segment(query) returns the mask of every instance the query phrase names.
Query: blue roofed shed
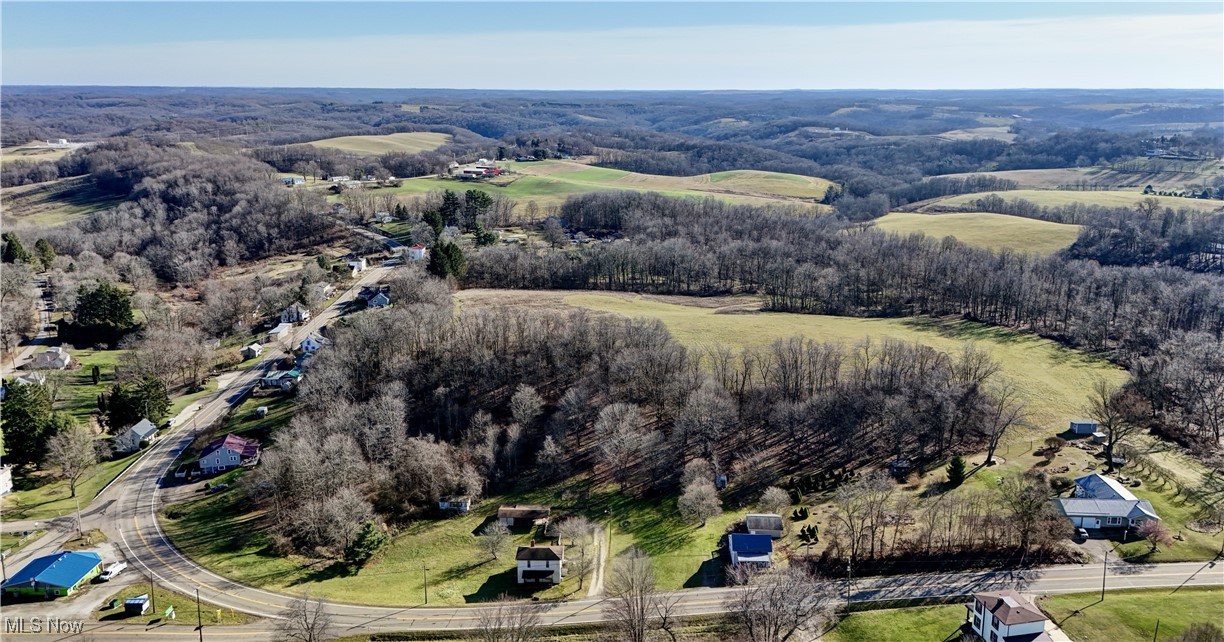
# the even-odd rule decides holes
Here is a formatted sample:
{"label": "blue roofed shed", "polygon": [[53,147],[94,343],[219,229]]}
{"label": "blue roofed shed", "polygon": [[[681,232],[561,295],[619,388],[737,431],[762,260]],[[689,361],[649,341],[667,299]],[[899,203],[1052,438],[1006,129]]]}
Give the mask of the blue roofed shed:
{"label": "blue roofed shed", "polygon": [[767,535],[759,535],[740,533],[733,533],[728,536],[728,547],[732,566],[737,566],[742,563],[753,563],[767,566],[771,565],[773,544],[771,537]]}
{"label": "blue roofed shed", "polygon": [[59,552],[34,559],[3,584],[3,592],[13,595],[40,595],[50,598],[71,594],[101,572],[101,558],[96,552]]}

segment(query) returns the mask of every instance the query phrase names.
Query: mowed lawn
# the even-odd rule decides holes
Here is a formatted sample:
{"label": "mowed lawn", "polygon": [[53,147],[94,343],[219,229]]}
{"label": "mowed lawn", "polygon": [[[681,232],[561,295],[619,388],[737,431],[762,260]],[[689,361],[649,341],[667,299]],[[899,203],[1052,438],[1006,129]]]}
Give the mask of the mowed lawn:
{"label": "mowed lawn", "polygon": [[403,180],[401,187],[382,189],[394,193],[417,194],[448,189],[457,190],[478,189],[522,203],[533,201],[540,207],[559,205],[570,195],[619,190],[624,191],[657,192],[674,197],[697,198],[711,197],[729,202],[760,205],[782,203],[802,204],[821,212],[828,210],[826,206],[816,204],[831,183],[825,179],[789,174],[751,170],[739,170],[687,177],[678,177],[644,174],[591,166],[570,161],[540,161],[523,163],[511,162],[503,164],[515,173],[486,181],[464,182],[444,178],[430,177]]}
{"label": "mowed lawn", "polygon": [[1224,201],[1186,198],[1169,196],[1156,196],[1142,194],[1141,190],[1128,191],[1114,190],[1088,191],[1054,190],[1011,190],[1009,191],[975,193],[952,196],[927,205],[923,209],[934,207],[972,207],[974,201],[992,194],[997,195],[1007,201],[1011,201],[1023,199],[1041,206],[1055,207],[1078,203],[1111,207],[1132,207],[1147,198],[1155,198],[1162,208],[1166,207],[1174,209],[1187,208],[1203,211],[1213,211],[1224,208]]}
{"label": "mowed lawn", "polygon": [[[77,498],[72,498],[67,483],[63,481],[51,481],[28,489],[16,490],[3,497],[3,517],[5,521],[30,519],[45,520],[76,512],[78,498],[82,512],[87,510],[87,506],[100,491],[131,464],[138,455],[134,454],[122,458],[102,463],[93,468],[91,473],[77,483]],[[18,489],[27,483],[38,483],[49,478],[37,476],[28,480],[16,480]]]}
{"label": "mowed lawn", "polygon": [[409,132],[381,135],[345,136],[312,141],[307,144],[319,147],[336,149],[357,154],[373,156],[393,152],[417,153],[433,150],[450,143],[454,138],[449,134],[430,132]]}
{"label": "mowed lawn", "polygon": [[1072,245],[1078,237],[1080,226],[999,214],[981,212],[933,214],[895,212],[876,220],[876,227],[884,231],[905,235],[919,233],[936,238],[951,236],[968,245],[995,250],[1007,249],[1038,254],[1051,254]]}
{"label": "mowed lawn", "polygon": [[[97,620],[110,623],[123,623],[140,626],[151,625],[160,625],[196,626],[198,621],[202,621],[203,625],[242,625],[255,621],[255,617],[243,612],[230,609],[221,609],[214,605],[201,601],[198,613],[195,597],[186,595],[166,589],[160,586],[155,586],[152,596],[156,609],[151,608],[145,615],[128,616],[124,611],[123,601],[129,598],[149,595],[149,585],[145,582],[139,582],[113,594],[94,615]],[[175,610],[175,619],[170,619],[162,617],[171,605]],[[119,600],[119,606],[113,609],[109,607],[112,600]]]}
{"label": "mowed lawn", "polygon": [[965,621],[966,609],[962,604],[946,605],[854,612],[843,617],[820,639],[829,642],[940,642],[944,640],[957,640],[960,626]]}
{"label": "mowed lawn", "polygon": [[1099,601],[1099,593],[1089,593],[1046,596],[1039,599],[1038,604],[1075,642],[1148,642],[1152,640],[1159,619],[1159,640],[1170,640],[1194,623],[1212,623],[1220,626],[1224,617],[1224,588],[1184,588],[1176,590],[1165,588],[1160,589],[1107,592],[1104,602]]}

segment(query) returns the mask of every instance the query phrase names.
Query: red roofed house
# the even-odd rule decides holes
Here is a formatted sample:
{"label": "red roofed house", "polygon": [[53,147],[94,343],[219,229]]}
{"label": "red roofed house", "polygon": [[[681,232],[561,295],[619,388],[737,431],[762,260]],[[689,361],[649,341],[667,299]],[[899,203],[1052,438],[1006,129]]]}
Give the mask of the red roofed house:
{"label": "red roofed house", "polygon": [[425,246],[418,244],[410,246],[407,251],[408,259],[414,261],[425,260],[427,254],[427,250]]}
{"label": "red roofed house", "polygon": [[252,465],[258,462],[260,451],[260,446],[258,442],[250,440],[228,433],[225,437],[217,439],[209,443],[203,450],[199,459],[199,465],[202,473],[207,474],[219,472],[244,465]]}
{"label": "red roofed house", "polygon": [[1014,591],[1004,590],[976,594],[972,605],[967,605],[969,622],[974,633],[987,642],[1054,642],[1055,638],[1046,631],[1047,618],[1034,604]]}

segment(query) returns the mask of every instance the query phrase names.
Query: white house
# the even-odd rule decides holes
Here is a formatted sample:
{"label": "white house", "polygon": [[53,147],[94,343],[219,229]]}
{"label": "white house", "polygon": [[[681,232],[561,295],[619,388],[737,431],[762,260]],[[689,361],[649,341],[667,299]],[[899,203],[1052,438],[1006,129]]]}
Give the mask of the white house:
{"label": "white house", "polygon": [[460,513],[465,513],[469,512],[471,505],[471,501],[470,497],[464,496],[453,496],[449,497],[444,497],[439,500],[438,505],[439,509],[443,511],[450,511]]}
{"label": "white house", "polygon": [[0,466],[0,497],[12,491],[13,487],[11,466]]}
{"label": "white house", "polygon": [[205,474],[212,474],[245,465],[252,465],[258,461],[260,450],[260,446],[258,442],[250,440],[228,433],[225,437],[217,439],[207,445],[203,450],[199,459],[200,470]]}
{"label": "white house", "polygon": [[257,357],[261,355],[263,350],[263,346],[257,343],[253,343],[241,349],[241,354],[244,359],[249,359]]}
{"label": "white house", "polygon": [[519,546],[516,553],[517,569],[517,580],[518,584],[541,583],[559,584],[563,578],[564,555],[564,548],[560,546],[533,546]]}
{"label": "white house", "polygon": [[329,340],[316,333],[312,333],[300,343],[298,347],[301,352],[312,353],[329,344]]}
{"label": "white house", "polygon": [[283,391],[287,392],[292,390],[301,380],[303,375],[299,369],[295,368],[287,371],[271,371],[259,380],[261,387],[270,388],[279,388]]}
{"label": "white house", "polygon": [[280,319],[281,323],[287,323],[292,324],[299,323],[303,323],[307,321],[311,318],[311,312],[307,307],[295,302],[280,313]]}
{"label": "white house", "polygon": [[346,263],[350,269],[352,276],[354,276],[367,269],[368,265],[366,259],[362,258],[350,260]]}
{"label": "white house", "polygon": [[746,515],[745,520],[745,524],[749,534],[756,535],[766,535],[774,539],[782,538],[784,527],[782,517],[776,514],[755,514],[751,513]]}
{"label": "white house", "polygon": [[1093,530],[1127,528],[1135,527],[1145,520],[1160,520],[1150,502],[1136,498],[1129,490],[1115,479],[1098,474],[1092,474],[1075,480],[1076,485],[1071,498],[1054,498],[1055,507],[1070,520],[1075,527]]}
{"label": "white house", "polygon": [[304,178],[298,176],[293,177],[283,177],[281,180],[282,183],[289,187],[304,184],[305,182]]}
{"label": "white house", "polygon": [[416,261],[425,260],[427,257],[427,250],[425,246],[418,244],[411,246],[407,249],[407,256],[409,260]]}
{"label": "white house", "polygon": [[71,363],[71,358],[69,353],[63,347],[51,347],[40,353],[35,354],[29,365],[29,368],[43,370],[62,370],[68,367]]}
{"label": "white house", "polygon": [[1098,422],[1092,420],[1082,419],[1070,421],[1069,430],[1072,434],[1081,435],[1091,435],[1097,431],[1099,426]]}
{"label": "white house", "polygon": [[988,642],[1054,642],[1053,638],[1046,632],[1047,619],[1037,607],[1014,591],[1005,590],[975,594],[973,603],[966,606],[968,610],[968,621],[973,631],[984,640]]}
{"label": "white house", "polygon": [[266,341],[268,343],[274,343],[287,338],[292,335],[292,324],[283,322],[279,324],[268,333]]}
{"label": "white house", "polygon": [[745,563],[768,566],[772,565],[772,539],[769,535],[759,534],[733,533],[728,536],[728,550],[732,567]]}
{"label": "white house", "polygon": [[396,219],[392,216],[389,212],[381,211],[374,214],[374,218],[375,222],[382,224],[386,224],[391,222]]}
{"label": "white house", "polygon": [[46,385],[46,376],[40,372],[28,372],[14,378],[12,383],[15,385]]}
{"label": "white house", "polygon": [[113,442],[114,449],[121,453],[132,453],[140,449],[141,441],[152,440],[157,431],[157,427],[148,419],[144,419],[115,435]]}

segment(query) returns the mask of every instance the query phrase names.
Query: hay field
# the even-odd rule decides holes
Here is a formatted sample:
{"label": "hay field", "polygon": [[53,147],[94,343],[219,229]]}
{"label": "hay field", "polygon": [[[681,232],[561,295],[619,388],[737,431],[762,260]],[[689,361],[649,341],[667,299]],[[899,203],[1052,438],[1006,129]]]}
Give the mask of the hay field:
{"label": "hay field", "polygon": [[1043,433],[1060,432],[1069,418],[1082,415],[1092,383],[1101,377],[1119,384],[1127,378],[1126,372],[1107,363],[1041,338],[964,321],[926,318],[879,319],[759,312],[760,301],[752,297],[707,298],[642,296],[633,294],[562,291],[517,291],[477,289],[456,292],[456,299],[463,308],[498,306],[531,307],[539,309],[585,309],[597,312],[660,319],[680,342],[692,348],[723,344],[735,350],[797,335],[820,341],[842,342],[848,345],[868,337],[879,341],[887,337],[925,344],[942,351],[956,351],[970,341],[987,350],[1002,363],[1005,375],[1014,382],[1029,406],[1032,425]]}
{"label": "hay field", "polygon": [[84,179],[77,177],[17,187],[3,188],[0,192],[0,210],[3,214],[3,223],[5,227],[25,225],[34,226],[53,226],[63,224],[122,202],[123,198],[104,193],[86,184]]}
{"label": "hay field", "polygon": [[1145,195],[1138,191],[1123,191],[1119,190],[1099,191],[1024,190],[999,191],[957,195],[934,201],[921,207],[918,211],[938,211],[942,209],[970,207],[973,201],[993,193],[1009,201],[1022,199],[1047,207],[1055,207],[1077,203],[1092,204],[1110,207],[1132,207],[1147,197],[1157,199],[1161,207],[1180,208],[1188,208],[1208,212],[1224,208],[1224,201],[1195,199],[1178,197]]}
{"label": "hay field", "polygon": [[313,141],[306,143],[318,147],[336,149],[357,154],[373,156],[391,152],[419,153],[425,151],[431,151],[451,142],[454,138],[448,134],[429,132],[411,132],[380,135],[346,136]]}
{"label": "hay field", "polygon": [[626,190],[663,193],[670,196],[697,198],[713,197],[730,202],[756,205],[791,203],[812,207],[824,213],[828,208],[817,203],[831,183],[825,179],[789,174],[751,170],[736,170],[703,175],[683,177],[643,174],[593,166],[573,161],[540,161],[523,163],[513,162],[503,164],[514,173],[493,179],[476,182],[460,182],[448,179],[432,177],[405,180],[401,187],[388,190],[403,193],[421,193],[445,189],[460,190],[477,189],[522,202],[534,201],[541,207],[561,204],[569,195],[603,191]]}
{"label": "hay field", "polygon": [[1004,249],[1041,254],[1051,254],[1069,246],[1077,239],[1080,229],[1078,225],[1062,224],[1014,216],[982,212],[933,214],[894,212],[876,220],[876,227],[884,231],[905,234],[920,233],[937,238],[951,236],[968,245],[996,250]]}
{"label": "hay field", "polygon": [[1017,135],[1009,131],[1009,126],[1005,125],[987,126],[967,129],[951,130],[934,136],[940,140],[951,141],[984,140],[997,140],[1008,143],[1013,142]]}
{"label": "hay field", "polygon": [[69,147],[50,147],[42,143],[36,142],[30,144],[0,149],[0,163],[5,163],[17,161],[23,161],[35,163],[45,161],[55,161],[78,149],[82,145],[73,145]]}

